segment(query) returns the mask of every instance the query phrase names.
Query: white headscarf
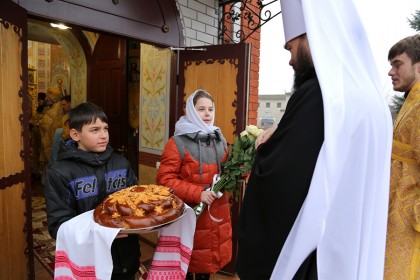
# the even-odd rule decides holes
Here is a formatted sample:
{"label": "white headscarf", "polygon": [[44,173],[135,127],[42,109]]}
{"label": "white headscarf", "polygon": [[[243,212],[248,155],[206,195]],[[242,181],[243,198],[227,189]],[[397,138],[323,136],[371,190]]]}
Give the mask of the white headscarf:
{"label": "white headscarf", "polygon": [[271,276],[273,280],[291,280],[301,264],[313,250],[317,249],[317,270],[319,280],[356,280],[383,279],[389,192],[392,137],[392,119],[381,86],[366,32],[353,1],[321,0],[290,0],[301,2],[305,24],[313,61],[322,91],[324,109],[325,139],[318,158],[308,194],[283,247]]}
{"label": "white headscarf", "polygon": [[199,89],[192,93],[188,98],[186,102],[186,114],[179,119],[175,125],[175,131],[174,136],[179,135],[190,133],[194,133],[199,132],[199,134],[209,134],[214,133],[215,130],[220,130],[219,127],[213,125],[215,117],[215,106],[213,111],[214,115],[212,120],[210,124],[208,125],[204,122],[198,114],[194,106],[193,100],[197,92],[203,91],[210,95],[208,92],[202,89]]}

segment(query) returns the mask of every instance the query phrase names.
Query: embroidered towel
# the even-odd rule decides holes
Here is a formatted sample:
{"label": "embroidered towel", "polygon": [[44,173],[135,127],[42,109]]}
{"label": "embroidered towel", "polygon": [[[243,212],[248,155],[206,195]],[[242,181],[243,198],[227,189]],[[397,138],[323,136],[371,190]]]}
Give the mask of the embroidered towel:
{"label": "embroidered towel", "polygon": [[148,275],[148,280],[166,280],[164,279],[178,280],[185,279],[192,252],[195,228],[196,224],[196,218],[193,209],[187,206],[186,212],[181,219],[167,227],[163,228],[159,231],[159,236],[156,249]]}
{"label": "embroidered towel", "polygon": [[64,223],[60,227],[57,234],[55,264],[54,279],[82,279],[86,280],[101,279],[110,279],[112,274],[113,264],[111,254],[111,244],[120,230],[121,229],[104,227],[94,222],[93,217],[93,210],[92,210],[79,215]]}
{"label": "embroidered towel", "polygon": [[[77,216],[61,225],[57,234],[56,247],[56,256],[54,278],[58,280],[79,279],[87,280],[100,279],[110,279],[111,277],[113,266],[111,254],[111,244],[120,230],[121,229],[104,227],[94,222],[93,217],[93,209]],[[187,206],[186,212],[181,219],[167,227],[160,229],[157,247],[153,259],[151,267],[148,274],[148,279],[185,279],[192,251],[196,220],[194,212],[190,207]]]}

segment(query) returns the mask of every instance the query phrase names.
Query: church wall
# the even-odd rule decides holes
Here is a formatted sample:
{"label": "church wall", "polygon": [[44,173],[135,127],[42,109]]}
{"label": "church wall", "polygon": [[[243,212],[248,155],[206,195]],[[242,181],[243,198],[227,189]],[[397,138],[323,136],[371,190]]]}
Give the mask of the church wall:
{"label": "church wall", "polygon": [[187,0],[178,0],[177,2],[178,8],[183,26],[183,29],[185,41],[185,46],[192,46],[215,45],[219,44],[218,35],[218,22],[219,18],[218,1],[210,0],[189,1]]}
{"label": "church wall", "polygon": [[[199,0],[195,1],[183,0],[176,0],[183,27],[185,46],[190,47],[208,45],[217,45],[221,43],[218,37],[219,22],[222,17],[222,8],[218,6],[218,1],[210,0]],[[257,124],[258,106],[259,78],[260,37],[261,30],[259,29],[244,42],[252,44],[250,66],[249,89],[248,112],[248,124]],[[259,8],[256,4],[258,0],[253,0],[248,3],[249,8],[253,10],[257,15],[259,12]],[[250,32],[243,26],[245,33]]]}

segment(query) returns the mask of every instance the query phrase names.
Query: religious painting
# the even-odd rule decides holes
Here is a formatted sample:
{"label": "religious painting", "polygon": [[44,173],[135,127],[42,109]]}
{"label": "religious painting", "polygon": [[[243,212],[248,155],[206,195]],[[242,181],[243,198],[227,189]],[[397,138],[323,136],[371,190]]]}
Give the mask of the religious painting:
{"label": "religious painting", "polygon": [[48,98],[54,102],[58,101],[62,97],[66,95],[68,95],[67,84],[68,86],[67,78],[68,80],[67,75],[63,75],[57,74],[52,77],[52,81],[50,85],[47,90],[47,94]]}
{"label": "religious painting", "polygon": [[147,44],[141,44],[140,96],[140,139],[139,147],[140,151],[155,154],[161,154],[168,138],[168,131],[166,128],[169,122],[169,97],[170,63],[171,53],[169,49],[162,50]]}
{"label": "religious painting", "polygon": [[28,83],[31,84],[36,84],[37,80],[36,71],[36,69],[32,68],[31,69],[29,65],[28,72]]}

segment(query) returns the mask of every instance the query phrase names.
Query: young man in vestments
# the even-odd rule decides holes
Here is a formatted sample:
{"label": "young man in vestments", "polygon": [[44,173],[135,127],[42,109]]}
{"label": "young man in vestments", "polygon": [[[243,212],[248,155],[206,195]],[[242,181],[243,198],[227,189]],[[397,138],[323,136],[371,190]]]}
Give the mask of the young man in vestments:
{"label": "young man in vestments", "polygon": [[391,115],[385,100],[380,91],[380,82],[365,32],[357,11],[352,1],[318,0],[281,0],[286,47],[291,55],[290,64],[295,71],[294,92],[287,105],[286,112],[277,126],[265,132],[259,137],[256,157],[245,193],[238,223],[238,250],[237,271],[241,280],[256,279],[293,280],[304,279],[382,279],[383,275],[385,244],[392,126]]}
{"label": "young man in vestments", "polygon": [[388,74],[392,79],[393,89],[404,93],[405,100],[394,124],[393,142],[391,168],[391,179],[389,213],[387,235],[385,270],[385,279],[407,279],[411,280],[420,279],[420,35],[418,34],[403,39],[396,43],[389,51],[388,58],[391,65],[391,69]]}

